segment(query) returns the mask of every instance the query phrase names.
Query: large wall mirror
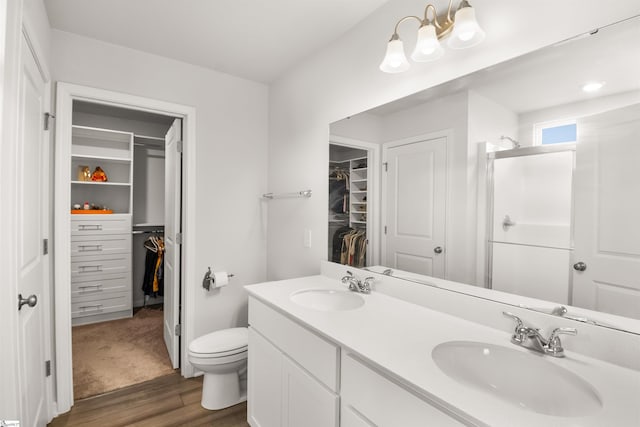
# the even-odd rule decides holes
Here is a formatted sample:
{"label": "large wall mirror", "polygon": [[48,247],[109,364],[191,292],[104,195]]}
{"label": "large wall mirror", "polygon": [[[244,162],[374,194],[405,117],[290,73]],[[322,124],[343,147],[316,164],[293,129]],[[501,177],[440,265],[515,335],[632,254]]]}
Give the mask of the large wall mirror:
{"label": "large wall mirror", "polygon": [[464,283],[470,294],[510,296],[509,302],[519,305],[518,294],[528,307],[532,301],[550,301],[559,307],[555,313],[640,334],[640,157],[640,16],[591,32],[330,124],[328,260],[427,283],[436,279]]}

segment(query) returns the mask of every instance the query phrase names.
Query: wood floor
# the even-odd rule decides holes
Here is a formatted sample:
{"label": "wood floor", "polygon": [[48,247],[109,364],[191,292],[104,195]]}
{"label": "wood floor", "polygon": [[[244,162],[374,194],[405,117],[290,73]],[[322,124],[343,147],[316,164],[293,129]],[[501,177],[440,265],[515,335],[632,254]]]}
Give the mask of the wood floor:
{"label": "wood floor", "polygon": [[71,411],[54,419],[49,425],[54,427],[63,426],[113,427],[118,426],[198,426],[203,425],[217,427],[248,427],[246,402],[220,411],[208,411],[200,406],[202,383],[202,377],[185,379],[177,373],[169,375],[99,396],[77,401]]}

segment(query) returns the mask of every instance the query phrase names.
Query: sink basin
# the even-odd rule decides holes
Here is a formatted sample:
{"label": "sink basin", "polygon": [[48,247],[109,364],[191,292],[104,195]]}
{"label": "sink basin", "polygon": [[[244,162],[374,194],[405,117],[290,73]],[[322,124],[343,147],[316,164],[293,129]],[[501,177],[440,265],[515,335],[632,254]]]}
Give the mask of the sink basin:
{"label": "sink basin", "polygon": [[437,366],[447,375],[458,382],[486,392],[516,406],[541,414],[562,417],[578,417],[591,415],[602,409],[602,401],[594,388],[579,376],[547,360],[547,356],[524,352],[501,346],[478,342],[460,341],[444,342],[435,347],[432,353],[432,357]]}
{"label": "sink basin", "polygon": [[309,289],[293,293],[290,298],[293,302],[304,307],[320,311],[338,311],[351,310],[359,307],[364,304],[364,299],[360,295],[350,291],[319,289]]}

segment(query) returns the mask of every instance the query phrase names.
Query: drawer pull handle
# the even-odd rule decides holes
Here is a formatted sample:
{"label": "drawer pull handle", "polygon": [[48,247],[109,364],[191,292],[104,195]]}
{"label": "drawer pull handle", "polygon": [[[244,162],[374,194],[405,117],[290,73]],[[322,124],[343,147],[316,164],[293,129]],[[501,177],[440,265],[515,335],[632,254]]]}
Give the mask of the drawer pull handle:
{"label": "drawer pull handle", "polygon": [[98,224],[80,224],[79,226],[79,230],[81,231],[88,230],[102,230],[102,225]]}
{"label": "drawer pull handle", "polygon": [[101,311],[102,309],[102,304],[98,304],[96,305],[92,305],[80,306],[79,309],[84,312],[85,311],[90,311],[88,310],[95,311]]}
{"label": "drawer pull handle", "polygon": [[80,291],[83,292],[89,292],[86,290],[95,291],[93,292],[102,291],[102,284],[99,283],[99,284],[80,286],[79,287]]}
{"label": "drawer pull handle", "polygon": [[102,265],[88,265],[86,266],[79,266],[80,272],[79,270],[80,273],[91,272],[101,272],[102,270]]}
{"label": "drawer pull handle", "polygon": [[[91,252],[102,251],[102,245],[80,245],[79,248],[79,252]],[[93,249],[86,249],[88,248],[95,248]]]}

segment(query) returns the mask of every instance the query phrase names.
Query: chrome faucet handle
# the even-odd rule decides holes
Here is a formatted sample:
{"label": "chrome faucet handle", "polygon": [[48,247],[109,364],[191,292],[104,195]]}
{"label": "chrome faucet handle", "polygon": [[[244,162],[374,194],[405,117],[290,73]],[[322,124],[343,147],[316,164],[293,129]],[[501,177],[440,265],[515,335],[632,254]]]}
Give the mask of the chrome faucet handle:
{"label": "chrome faucet handle", "polygon": [[550,355],[554,357],[564,357],[564,351],[559,335],[562,334],[573,335],[577,335],[577,329],[573,328],[563,327],[565,328],[555,328],[552,332],[550,336],[547,344],[544,349],[545,353]]}
{"label": "chrome faucet handle", "polygon": [[512,319],[516,322],[516,325],[511,341],[517,344],[522,344],[525,340],[530,329],[526,327],[523,321],[519,317],[512,313],[503,310],[503,315]]}
{"label": "chrome faucet handle", "polygon": [[354,278],[354,276],[352,272],[350,271],[346,271],[347,275],[346,275],[341,278],[341,282],[344,284],[345,284],[350,281],[350,280]]}
{"label": "chrome faucet handle", "polygon": [[375,277],[373,277],[369,276],[371,277],[366,277],[362,282],[362,289],[364,293],[370,293],[372,289],[372,285],[375,281]]}

